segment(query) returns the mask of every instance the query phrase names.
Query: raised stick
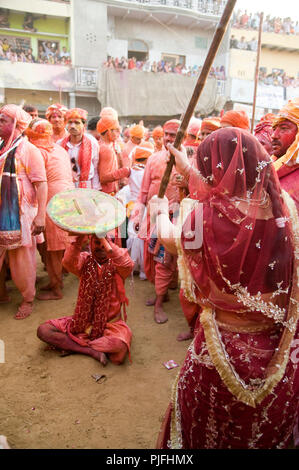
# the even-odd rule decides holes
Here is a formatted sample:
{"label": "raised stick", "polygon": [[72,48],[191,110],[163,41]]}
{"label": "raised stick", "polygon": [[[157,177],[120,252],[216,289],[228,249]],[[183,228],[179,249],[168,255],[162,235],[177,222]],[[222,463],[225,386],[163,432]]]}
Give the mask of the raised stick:
{"label": "raised stick", "polygon": [[257,95],[257,91],[259,76],[259,69],[261,50],[262,29],[263,23],[263,17],[264,13],[260,13],[260,17],[259,34],[258,41],[257,58],[256,62],[255,79],[254,91],[253,106],[252,114],[251,131],[253,134],[255,120],[256,106]]}
{"label": "raised stick", "polygon": [[[228,0],[216,30],[209,50],[192,96],[177,133],[174,145],[175,148],[179,149],[183,139],[190,120],[193,114],[196,105],[204,87],[216,55],[224,35],[231,16],[237,0]],[[165,194],[169,181],[172,169],[175,161],[172,155],[168,163],[161,182],[158,195],[159,198],[163,198]]]}

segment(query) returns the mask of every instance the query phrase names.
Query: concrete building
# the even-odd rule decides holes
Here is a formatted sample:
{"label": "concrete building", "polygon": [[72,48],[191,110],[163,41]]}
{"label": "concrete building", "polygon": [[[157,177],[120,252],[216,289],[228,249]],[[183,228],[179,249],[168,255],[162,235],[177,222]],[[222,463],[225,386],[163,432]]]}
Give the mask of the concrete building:
{"label": "concrete building", "polygon": [[[151,62],[164,60],[174,65],[178,63],[189,69],[202,65],[225,3],[221,0],[108,0],[25,0],[2,0],[0,16],[0,44],[5,50],[4,56],[0,54],[0,102],[30,103],[37,106],[41,115],[52,102],[60,101],[69,107],[78,106],[88,110],[90,116],[98,114],[103,105],[119,106],[106,100],[111,94],[111,77],[114,72],[114,84],[121,89],[121,94],[127,103],[120,115],[122,121],[132,121],[145,116],[177,116],[184,112],[196,78],[174,74],[149,74],[143,71],[126,71],[130,76],[130,89],[126,89],[124,74],[115,75],[116,71],[107,71],[102,67],[108,56],[131,58]],[[222,84],[213,77],[209,81],[209,99],[205,98],[198,110],[202,114],[220,110],[223,104],[225,91]],[[229,63],[229,34],[227,32],[213,66],[227,68]],[[178,98],[168,114],[166,109],[160,114],[160,103],[157,94],[159,87],[165,108],[173,96]],[[140,88],[145,73],[151,102],[145,103],[148,98]],[[145,105],[137,115],[133,104],[134,100]],[[63,53],[69,53],[70,57],[62,59]],[[34,57],[34,62],[27,60],[29,55]],[[7,44],[9,48],[9,59],[7,55]],[[164,77],[160,84],[158,77]],[[116,92],[115,99],[120,98]],[[149,113],[143,112],[150,109]]]}

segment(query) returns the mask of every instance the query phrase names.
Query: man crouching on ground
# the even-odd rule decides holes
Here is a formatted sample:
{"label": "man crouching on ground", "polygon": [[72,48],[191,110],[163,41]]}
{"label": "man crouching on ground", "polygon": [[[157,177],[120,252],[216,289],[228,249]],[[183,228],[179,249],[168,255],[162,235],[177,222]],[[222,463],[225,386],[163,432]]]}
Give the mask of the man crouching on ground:
{"label": "man crouching on ground", "polygon": [[91,253],[81,252],[81,248],[84,237],[80,236],[66,249],[63,261],[64,268],[81,278],[75,311],[73,315],[47,321],[38,328],[37,335],[41,340],[59,349],[88,355],[98,360],[105,366],[107,362],[107,355],[113,364],[120,364],[124,362],[127,352],[130,352],[132,333],[126,322],[125,304],[129,304],[125,292],[124,282],[135,266],[126,249],[120,248],[106,238],[102,239],[92,234],[90,245]]}

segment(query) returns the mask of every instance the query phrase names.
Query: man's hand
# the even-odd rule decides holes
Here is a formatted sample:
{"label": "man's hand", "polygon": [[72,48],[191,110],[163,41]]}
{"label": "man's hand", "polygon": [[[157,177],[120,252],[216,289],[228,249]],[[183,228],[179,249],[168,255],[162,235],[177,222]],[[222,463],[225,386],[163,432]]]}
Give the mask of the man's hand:
{"label": "man's hand", "polygon": [[45,231],[45,218],[41,216],[37,215],[34,219],[31,226],[31,233],[34,237],[34,235],[38,235],[43,232]]}

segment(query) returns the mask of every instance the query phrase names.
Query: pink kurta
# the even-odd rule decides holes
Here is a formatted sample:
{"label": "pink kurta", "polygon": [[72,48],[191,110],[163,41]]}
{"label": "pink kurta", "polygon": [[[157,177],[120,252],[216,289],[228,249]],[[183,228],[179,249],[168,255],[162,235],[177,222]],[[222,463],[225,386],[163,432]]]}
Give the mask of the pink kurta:
{"label": "pink kurta", "polygon": [[113,143],[108,144],[106,143],[100,143],[99,158],[99,162],[98,171],[100,180],[102,187],[102,191],[109,194],[118,192],[119,188],[118,183],[119,180],[129,175],[129,171],[128,167],[120,168],[119,169],[117,156],[113,147]]}
{"label": "pink kurta", "polygon": [[[49,151],[41,148],[41,152],[44,158],[46,169],[48,184],[48,195],[47,202],[49,202],[52,197],[59,192],[75,188],[72,179],[72,173],[70,161],[68,153],[60,145],[54,144],[53,150]],[[51,221],[47,214],[46,219],[46,231],[47,251],[53,251],[64,250],[68,245],[70,239],[67,232],[61,229]]]}

